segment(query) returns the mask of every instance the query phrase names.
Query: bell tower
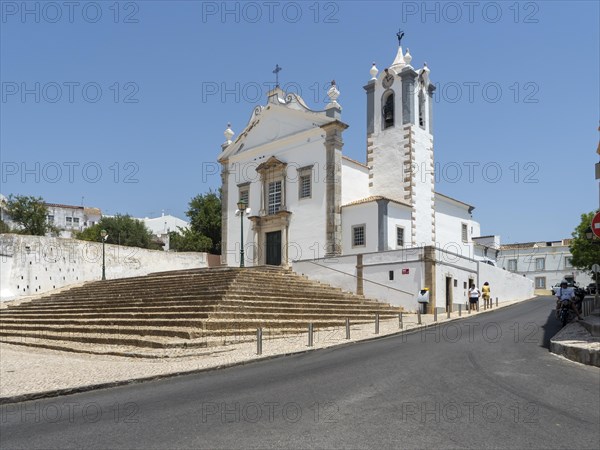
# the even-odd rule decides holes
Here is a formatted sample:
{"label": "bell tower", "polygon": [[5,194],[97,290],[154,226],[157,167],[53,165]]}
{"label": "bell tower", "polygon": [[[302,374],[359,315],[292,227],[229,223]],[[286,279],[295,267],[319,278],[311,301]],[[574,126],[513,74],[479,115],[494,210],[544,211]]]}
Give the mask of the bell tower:
{"label": "bell tower", "polygon": [[401,31],[397,34],[398,40],[398,48],[396,56],[392,64],[380,72],[374,63],[370,70],[371,78],[364,88],[367,95],[367,164],[369,168],[369,188],[371,195],[388,197],[411,206],[411,234],[413,245],[432,245],[435,241],[433,131],[432,114],[433,94],[435,87],[430,81],[430,70],[425,63],[421,69],[414,69],[411,63],[413,58],[408,48],[405,54],[400,43],[405,34]]}

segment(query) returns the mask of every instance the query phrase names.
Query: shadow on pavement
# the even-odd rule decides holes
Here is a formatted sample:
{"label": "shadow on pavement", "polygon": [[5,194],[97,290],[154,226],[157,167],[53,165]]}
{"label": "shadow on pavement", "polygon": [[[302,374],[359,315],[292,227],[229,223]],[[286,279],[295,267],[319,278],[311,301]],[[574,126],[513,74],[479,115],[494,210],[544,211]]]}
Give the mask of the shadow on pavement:
{"label": "shadow on pavement", "polygon": [[560,321],[556,318],[554,310],[551,310],[547,318],[545,323],[541,326],[544,331],[541,346],[549,350],[550,348],[550,341],[562,327]]}

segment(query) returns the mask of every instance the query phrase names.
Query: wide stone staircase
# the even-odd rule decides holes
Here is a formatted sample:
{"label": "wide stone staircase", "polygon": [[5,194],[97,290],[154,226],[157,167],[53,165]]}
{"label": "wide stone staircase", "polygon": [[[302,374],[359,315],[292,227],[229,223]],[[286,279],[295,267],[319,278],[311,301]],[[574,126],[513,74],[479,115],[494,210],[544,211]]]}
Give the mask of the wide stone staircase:
{"label": "wide stone staircase", "polygon": [[348,318],[354,324],[373,322],[377,313],[381,319],[395,317],[402,309],[384,304],[313,281],[282,268],[264,266],[243,269],[231,268],[197,269],[156,273],[145,276],[93,282],[0,310],[0,342],[88,353],[123,355],[144,357],[184,356],[191,354],[190,349],[202,349],[232,343],[254,340],[257,328],[261,327],[265,336],[284,336],[288,334],[305,332],[310,322],[315,329],[343,326]]}

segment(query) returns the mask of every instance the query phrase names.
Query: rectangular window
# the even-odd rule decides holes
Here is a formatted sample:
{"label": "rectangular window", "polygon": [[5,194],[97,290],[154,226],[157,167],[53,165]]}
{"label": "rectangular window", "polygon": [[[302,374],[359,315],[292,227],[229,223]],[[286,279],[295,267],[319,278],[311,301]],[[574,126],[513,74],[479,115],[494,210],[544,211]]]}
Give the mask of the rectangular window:
{"label": "rectangular window", "polygon": [[299,199],[309,198],[312,196],[312,192],[311,173],[305,173],[299,177]]}
{"label": "rectangular window", "polygon": [[398,248],[403,247],[404,247],[404,228],[402,227],[396,227],[396,237],[397,242],[396,244]]}
{"label": "rectangular window", "polygon": [[268,214],[270,215],[275,214],[280,211],[281,206],[282,194],[282,181],[276,181],[269,183],[268,188]]}
{"label": "rectangular window", "polygon": [[572,257],[565,257],[565,268],[572,268]]}
{"label": "rectangular window", "polygon": [[365,246],[366,239],[365,238],[365,225],[358,225],[352,227],[352,246],[354,247]]}
{"label": "rectangular window", "polygon": [[78,226],[80,221],[80,219],[78,218],[73,218],[73,221],[74,225]]}
{"label": "rectangular window", "polygon": [[49,224],[53,224],[54,222],[54,215],[47,215],[47,221]]}
{"label": "rectangular window", "polygon": [[462,237],[462,241],[466,243],[467,241],[468,243],[468,229],[467,224],[464,224],[463,222],[461,232]]}
{"label": "rectangular window", "polygon": [[249,186],[243,186],[245,187],[240,187],[239,192],[239,202],[244,202],[247,206],[248,208],[249,204]]}
{"label": "rectangular window", "polygon": [[546,287],[546,277],[535,277],[535,288],[538,289],[545,289]]}
{"label": "rectangular window", "polygon": [[509,259],[508,262],[508,270],[513,272],[517,271],[517,259]]}
{"label": "rectangular window", "polygon": [[545,270],[545,258],[536,258],[535,266],[537,271]]}
{"label": "rectangular window", "polygon": [[394,272],[395,271],[391,270],[389,272],[389,280],[392,281],[394,280]]}
{"label": "rectangular window", "polygon": [[67,226],[71,226],[72,224],[72,217],[66,217],[66,224]]}
{"label": "rectangular window", "polygon": [[454,287],[457,287],[457,279],[454,279],[453,282]]}

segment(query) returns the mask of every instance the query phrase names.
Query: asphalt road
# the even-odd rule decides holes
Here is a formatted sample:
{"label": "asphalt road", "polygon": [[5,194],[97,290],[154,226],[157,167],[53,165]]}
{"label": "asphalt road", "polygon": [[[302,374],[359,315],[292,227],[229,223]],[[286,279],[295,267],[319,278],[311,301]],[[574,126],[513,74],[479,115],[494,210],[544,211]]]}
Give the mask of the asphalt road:
{"label": "asphalt road", "polygon": [[517,448],[600,448],[600,369],[570,362],[548,352],[548,343],[559,327],[551,312],[553,298],[545,297],[424,331],[333,349],[328,349],[200,374],[44,400],[1,406],[0,448],[125,448],[129,449],[178,448]]}

